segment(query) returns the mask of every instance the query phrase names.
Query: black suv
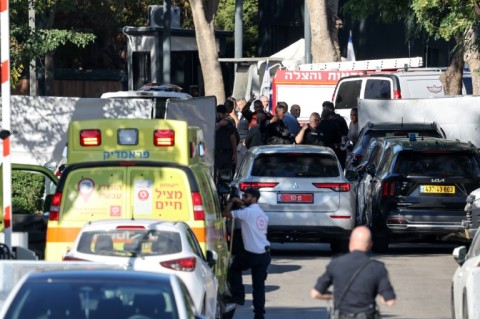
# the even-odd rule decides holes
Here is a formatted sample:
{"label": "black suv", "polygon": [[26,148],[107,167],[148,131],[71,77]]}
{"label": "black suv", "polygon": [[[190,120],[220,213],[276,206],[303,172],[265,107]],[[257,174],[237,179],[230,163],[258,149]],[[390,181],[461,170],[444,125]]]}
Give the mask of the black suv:
{"label": "black suv", "polygon": [[345,171],[355,169],[356,166],[361,163],[365,148],[368,148],[371,138],[386,137],[409,137],[412,133],[417,137],[432,137],[447,138],[442,128],[434,122],[430,123],[409,123],[387,122],[375,123],[369,122],[363,126],[359,133],[357,143],[353,147],[346,160]]}
{"label": "black suv", "polygon": [[368,178],[367,185],[364,190],[365,202],[365,222],[372,230],[374,241],[374,249],[380,252],[387,250],[389,241],[398,240],[402,241],[429,240],[459,240],[464,238],[466,221],[464,209],[466,198],[470,192],[480,187],[480,153],[474,144],[437,138],[417,138],[413,136],[409,138],[391,138],[379,139],[376,145],[382,145],[384,149],[378,165],[372,164],[367,167]]}

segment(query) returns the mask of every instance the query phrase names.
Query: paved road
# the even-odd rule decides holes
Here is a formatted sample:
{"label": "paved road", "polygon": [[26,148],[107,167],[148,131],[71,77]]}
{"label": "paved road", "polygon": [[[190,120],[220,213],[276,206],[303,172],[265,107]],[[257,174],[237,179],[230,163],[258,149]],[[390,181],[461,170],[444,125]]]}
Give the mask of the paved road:
{"label": "paved road", "polygon": [[[386,264],[393,284],[396,290],[398,299],[396,307],[386,309],[381,307],[383,318],[406,319],[444,319],[451,318],[450,311],[450,290],[451,278],[457,266],[451,254],[455,244],[430,245],[426,244],[392,245],[388,254],[374,256]],[[318,244],[272,244],[273,256],[266,288],[267,292],[266,299],[267,314],[265,319],[321,319],[326,318],[327,301],[312,300],[308,294],[316,279],[323,271],[331,256],[328,245]],[[251,281],[249,273],[245,273],[244,278],[247,293],[245,306],[238,307],[234,318],[243,319],[253,318],[252,310]]]}

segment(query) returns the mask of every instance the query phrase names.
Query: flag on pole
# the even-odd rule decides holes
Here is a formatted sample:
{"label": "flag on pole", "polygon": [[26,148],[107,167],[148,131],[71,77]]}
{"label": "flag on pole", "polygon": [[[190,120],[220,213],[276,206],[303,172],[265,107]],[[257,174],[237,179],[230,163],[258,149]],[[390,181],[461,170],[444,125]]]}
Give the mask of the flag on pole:
{"label": "flag on pole", "polygon": [[352,33],[350,30],[349,36],[347,48],[347,61],[356,61],[355,55],[352,38]]}

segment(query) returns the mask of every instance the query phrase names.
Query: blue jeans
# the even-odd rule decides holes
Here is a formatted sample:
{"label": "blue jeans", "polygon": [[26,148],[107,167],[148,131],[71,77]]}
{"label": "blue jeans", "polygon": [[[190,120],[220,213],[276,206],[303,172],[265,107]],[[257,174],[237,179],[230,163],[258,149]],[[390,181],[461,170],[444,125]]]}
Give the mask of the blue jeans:
{"label": "blue jeans", "polygon": [[267,270],[271,261],[271,257],[269,252],[262,254],[255,254],[243,250],[241,253],[235,256],[229,270],[228,278],[231,294],[232,292],[233,297],[243,299],[245,298],[245,292],[242,280],[242,272],[246,270],[251,269],[253,293],[253,304],[255,316],[254,319],[263,319],[265,312],[265,281],[267,277]]}

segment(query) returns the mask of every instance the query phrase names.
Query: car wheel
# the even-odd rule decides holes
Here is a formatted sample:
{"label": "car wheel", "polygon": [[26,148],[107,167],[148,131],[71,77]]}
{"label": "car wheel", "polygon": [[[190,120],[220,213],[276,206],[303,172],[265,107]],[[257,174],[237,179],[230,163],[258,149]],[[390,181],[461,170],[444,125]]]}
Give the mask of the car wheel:
{"label": "car wheel", "polygon": [[226,309],[227,305],[221,295],[219,294],[217,297],[217,304],[219,305],[220,309],[220,316],[217,318],[226,319],[232,319],[235,313],[236,307],[236,306],[228,312],[227,311]]}
{"label": "car wheel", "polygon": [[378,253],[385,253],[388,251],[388,247],[389,245],[387,236],[382,234],[377,234],[379,235],[373,236],[373,246],[372,248],[373,252]]}
{"label": "car wheel", "polygon": [[463,319],[467,319],[469,318],[468,309],[468,305],[467,298],[465,290],[463,294],[462,311],[462,317]]}

